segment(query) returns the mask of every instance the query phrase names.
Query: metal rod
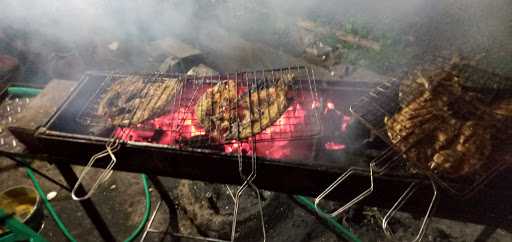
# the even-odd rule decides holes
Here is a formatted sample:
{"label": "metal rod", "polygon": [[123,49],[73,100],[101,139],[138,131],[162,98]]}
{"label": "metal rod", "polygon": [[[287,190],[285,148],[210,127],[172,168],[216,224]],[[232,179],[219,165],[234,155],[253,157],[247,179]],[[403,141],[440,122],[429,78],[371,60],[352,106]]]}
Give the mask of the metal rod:
{"label": "metal rod", "polygon": [[159,210],[161,205],[162,199],[160,199],[157,204],[154,211],[151,216],[141,237],[140,242],[144,242],[145,239],[149,231],[150,230],[154,220],[155,219],[157,214]]}
{"label": "metal rod", "polygon": [[383,219],[382,224],[382,228],[384,232],[387,236],[391,236],[392,234],[388,227],[388,223],[389,221],[394,215],[410,197],[416,190],[418,187],[418,183],[416,182],[412,182],[399,198],[388,212]]}
{"label": "metal rod", "polygon": [[[388,222],[405,203],[417,189],[419,184],[416,182],[412,182],[408,187],[385,216],[382,223],[382,227],[384,231],[387,236],[392,237],[392,233],[388,228]],[[430,220],[432,211],[434,207],[437,200],[437,188],[433,180],[430,180],[432,186],[433,194],[432,198],[429,204],[428,208],[420,226],[420,228],[413,242],[421,241],[427,228],[428,223]]]}
{"label": "metal rod", "polygon": [[[373,178],[374,163],[370,163],[369,167],[370,187],[364,191],[356,197],[329,215],[334,217],[338,215],[346,210],[372,193],[374,188],[374,176]],[[316,198],[314,203],[316,208],[319,212],[321,210],[318,205],[322,199],[326,196],[335,188],[342,182],[348,178],[351,174],[356,171],[353,169],[349,169],[343,174],[323,192]]]}

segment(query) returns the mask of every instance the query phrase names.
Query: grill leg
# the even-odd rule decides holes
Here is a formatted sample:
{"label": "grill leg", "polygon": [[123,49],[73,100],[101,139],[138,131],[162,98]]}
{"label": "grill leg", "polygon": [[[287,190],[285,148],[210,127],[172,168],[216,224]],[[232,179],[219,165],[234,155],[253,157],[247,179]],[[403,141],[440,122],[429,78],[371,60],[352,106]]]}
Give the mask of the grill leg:
{"label": "grill leg", "polygon": [[[178,213],[176,209],[176,205],[174,201],[170,196],[167,190],[164,185],[158,177],[153,175],[148,175],[148,177],[158,193],[159,193],[160,198],[166,205],[168,209],[169,215],[169,225],[166,227],[175,233],[179,232],[178,217]],[[174,236],[172,241],[180,241],[180,238]]]}
{"label": "grill leg", "polygon": [[[80,201],[81,206],[85,211],[91,221],[95,226],[100,235],[104,241],[116,241],[116,240],[94,204],[91,199],[88,199]],[[78,178],[76,174],[72,169],[72,167],[68,164],[63,164],[56,161],[56,166],[59,171],[62,175],[69,187],[73,187],[76,182],[77,182]],[[77,190],[77,194],[85,194],[86,192],[82,185],[80,184]]]}

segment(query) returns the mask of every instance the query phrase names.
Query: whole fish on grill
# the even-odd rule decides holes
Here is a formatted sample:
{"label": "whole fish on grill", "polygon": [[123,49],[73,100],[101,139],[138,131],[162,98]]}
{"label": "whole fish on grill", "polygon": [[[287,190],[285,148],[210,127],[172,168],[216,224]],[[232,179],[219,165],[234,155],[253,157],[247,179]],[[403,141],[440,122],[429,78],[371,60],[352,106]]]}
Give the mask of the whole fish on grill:
{"label": "whole fish on grill", "polygon": [[221,138],[230,130],[230,125],[236,122],[236,115],[238,95],[237,90],[237,84],[235,80],[227,80],[216,84],[215,86],[207,90],[199,99],[196,104],[195,109],[196,116],[202,127],[214,137]]}
{"label": "whole fish on grill", "polygon": [[165,78],[161,78],[157,80],[145,80],[143,76],[137,76],[133,75],[119,80],[114,81],[112,85],[108,87],[102,96],[97,108],[96,115],[108,118],[113,126],[122,126],[138,124],[162,114],[167,106],[173,99],[175,95],[182,85],[181,81],[177,79]]}
{"label": "whole fish on grill", "polygon": [[237,135],[242,139],[247,138],[259,133],[271,125],[281,117],[288,107],[288,95],[289,85],[293,78],[291,75],[286,75],[267,87],[263,86],[252,90],[247,94],[242,97],[239,103],[239,124],[235,125],[231,130],[231,132],[226,135],[228,139],[237,137]]}
{"label": "whole fish on grill", "polygon": [[293,75],[283,75],[282,77],[268,83],[264,81],[260,82],[263,84],[251,89],[240,95],[238,91],[236,82],[232,80],[221,82],[206,91],[198,101],[195,109],[196,115],[201,125],[209,132],[211,136],[221,141],[223,140],[244,139],[255,135],[272,125],[275,121],[279,119],[286,110],[288,105],[287,95],[289,89],[289,85],[293,78]]}

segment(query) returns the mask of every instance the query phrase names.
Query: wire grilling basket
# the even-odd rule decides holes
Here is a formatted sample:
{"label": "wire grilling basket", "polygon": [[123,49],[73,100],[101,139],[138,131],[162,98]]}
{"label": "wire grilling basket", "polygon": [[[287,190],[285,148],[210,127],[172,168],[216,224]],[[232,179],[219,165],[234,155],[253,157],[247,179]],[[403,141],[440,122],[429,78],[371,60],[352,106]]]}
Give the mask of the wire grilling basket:
{"label": "wire grilling basket", "polygon": [[[88,127],[98,126],[113,130],[110,141],[106,145],[106,149],[91,158],[72,191],[72,197],[76,200],[88,199],[99,185],[108,179],[117,160],[115,154],[120,148],[120,141],[147,142],[194,148],[212,148],[212,146],[229,144],[236,148],[240,175],[242,184],[233,195],[234,205],[231,242],[236,238],[237,218],[241,195],[249,188],[257,194],[263,235],[263,241],[267,240],[259,190],[253,183],[257,173],[256,143],[310,138],[320,133],[320,123],[317,112],[320,106],[313,72],[304,67],[290,67],[283,69],[267,70],[211,76],[198,76],[157,74],[105,74],[97,89],[78,113],[77,118],[80,123]],[[95,162],[104,157],[110,157],[110,161],[106,169],[97,179],[87,194],[81,197],[76,196],[77,188]],[[250,155],[250,174],[244,174],[243,144],[251,151]]]}
{"label": "wire grilling basket", "polygon": [[466,64],[453,64],[448,69],[422,70],[408,76],[400,81],[396,80],[387,81],[351,107],[352,112],[376,134],[393,147],[393,156],[388,153],[377,159],[398,160],[405,161],[412,172],[424,173],[453,194],[464,197],[472,194],[499,170],[511,162],[510,146],[511,133],[509,130],[512,125],[512,82],[506,78]]}
{"label": "wire grilling basket", "polygon": [[[265,226],[259,190],[253,183],[257,173],[256,143],[309,138],[320,133],[320,123],[317,112],[319,104],[314,73],[305,67],[291,67],[283,69],[256,71],[204,77],[179,75],[155,74],[136,74],[132,75],[114,74],[102,74],[85,77],[84,82],[89,78],[99,79],[100,83],[98,87],[78,113],[76,117],[80,123],[87,127],[100,126],[113,131],[105,149],[92,157],[82,172],[72,191],[73,200],[81,200],[89,198],[101,183],[108,179],[117,160],[115,154],[121,147],[121,141],[154,142],[177,146],[184,146],[194,148],[212,148],[212,145],[227,144],[237,146],[238,170],[243,183],[233,195],[234,205],[231,241],[236,238],[237,218],[241,194],[249,188],[257,194],[264,242],[266,238]],[[105,157],[110,158],[108,165],[85,195],[77,196],[76,192],[83,179],[96,161]],[[250,174],[244,174],[244,161],[242,149],[244,142],[251,149],[250,158]]]}
{"label": "wire grilling basket", "polygon": [[85,125],[126,127],[138,124],[145,120],[152,118],[165,111],[166,105],[170,102],[175,103],[177,99],[177,94],[181,91],[183,80],[177,76],[154,74],[138,74],[134,75],[107,73],[89,73],[85,78],[101,78],[103,79],[94,93],[80,111],[77,118],[79,122]]}
{"label": "wire grilling basket", "polygon": [[[465,64],[452,64],[447,68],[424,69],[401,80],[392,80],[385,82],[350,107],[354,116],[359,119],[376,134],[391,146],[369,164],[370,187],[343,206],[331,213],[332,216],[337,216],[353,205],[370,195],[374,190],[373,176],[383,174],[397,161],[407,164],[408,169],[415,173],[425,174],[430,177],[433,195],[417,235],[414,241],[420,241],[428,224],[432,212],[435,208],[438,197],[436,183],[455,195],[466,197],[472,194],[500,169],[508,165],[512,160],[510,151],[512,136],[510,129],[512,122],[512,86],[511,80]],[[387,224],[389,220],[414,192],[418,186],[419,182],[412,182],[385,216],[382,225],[384,231],[391,236]],[[347,179],[355,170],[349,169],[320,194],[315,200],[315,206],[339,185]]]}
{"label": "wire grilling basket", "polygon": [[77,118],[82,124],[90,126],[107,126],[115,128],[113,136],[124,140],[144,142],[158,142],[162,144],[201,147],[217,144],[235,143],[239,140],[253,140],[263,142],[311,138],[320,132],[319,120],[315,104],[318,100],[313,72],[306,67],[289,67],[289,68],[236,73],[211,76],[197,76],[158,74],[106,74],[103,81],[94,94],[79,113]]}

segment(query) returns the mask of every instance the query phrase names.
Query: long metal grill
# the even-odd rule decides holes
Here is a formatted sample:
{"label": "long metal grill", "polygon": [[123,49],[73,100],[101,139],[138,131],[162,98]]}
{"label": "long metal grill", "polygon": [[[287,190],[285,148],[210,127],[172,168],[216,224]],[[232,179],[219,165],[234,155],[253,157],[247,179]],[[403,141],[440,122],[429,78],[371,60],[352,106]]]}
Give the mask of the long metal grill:
{"label": "long metal grill", "polygon": [[[89,126],[115,127],[113,136],[128,141],[157,143],[169,145],[188,146],[196,148],[208,148],[224,144],[234,144],[241,140],[253,140],[257,142],[281,141],[310,138],[319,134],[320,126],[317,111],[319,105],[314,74],[310,69],[303,67],[291,67],[283,69],[266,70],[207,76],[198,76],[159,74],[126,74],[90,73],[88,78],[103,76],[104,80],[79,113],[77,117],[82,124]],[[173,92],[168,90],[174,88]]]}
{"label": "long metal grill", "polygon": [[510,164],[511,158],[509,141],[512,136],[509,130],[512,113],[512,89],[508,89],[512,83],[504,77],[464,64],[455,64],[430,76],[421,71],[409,75],[401,80],[393,80],[385,82],[351,107],[353,114],[361,120],[378,136],[395,148],[396,155],[384,154],[387,160],[405,160],[415,170],[427,174],[452,193],[462,196],[468,196],[477,190],[500,169]]}

